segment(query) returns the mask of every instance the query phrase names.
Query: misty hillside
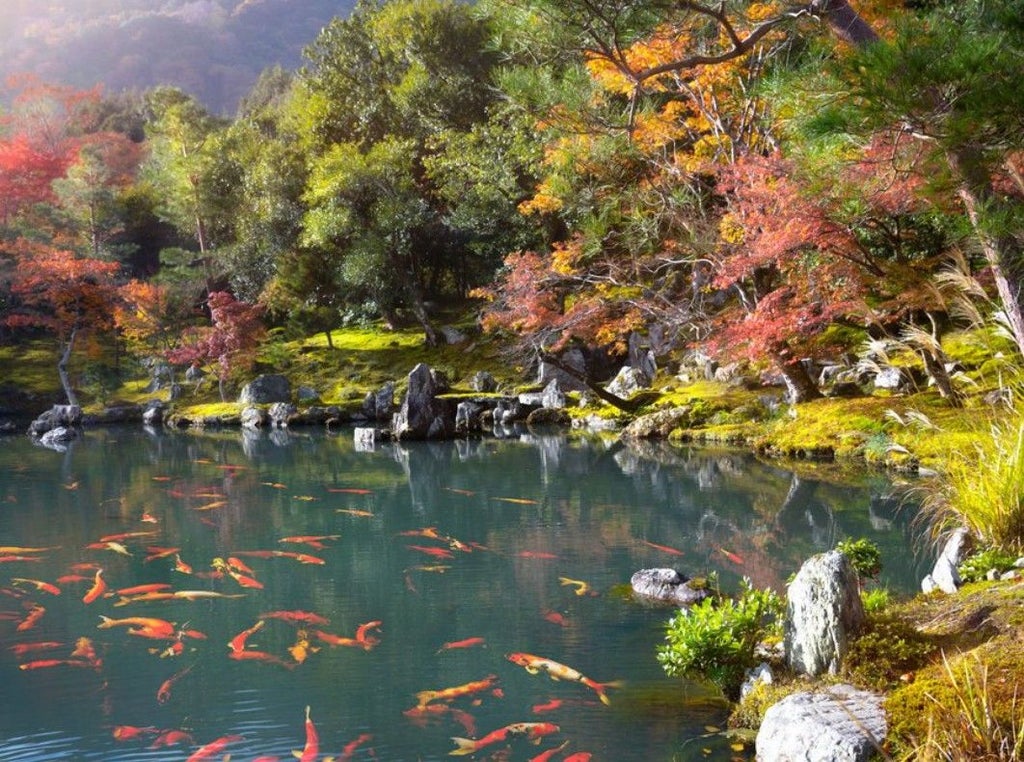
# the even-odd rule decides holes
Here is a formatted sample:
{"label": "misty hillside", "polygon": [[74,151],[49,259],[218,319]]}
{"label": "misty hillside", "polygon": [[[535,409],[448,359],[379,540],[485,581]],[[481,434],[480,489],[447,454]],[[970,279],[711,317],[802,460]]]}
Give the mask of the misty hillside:
{"label": "misty hillside", "polygon": [[103,82],[106,92],[148,88],[162,83],[177,86],[196,96],[214,112],[230,115],[262,70],[277,63],[292,70],[301,64],[303,49],[335,15],[348,16],[355,0],[57,0],[43,4],[36,0],[3,0],[0,9],[0,78],[16,72],[32,72],[47,80],[83,87]]}

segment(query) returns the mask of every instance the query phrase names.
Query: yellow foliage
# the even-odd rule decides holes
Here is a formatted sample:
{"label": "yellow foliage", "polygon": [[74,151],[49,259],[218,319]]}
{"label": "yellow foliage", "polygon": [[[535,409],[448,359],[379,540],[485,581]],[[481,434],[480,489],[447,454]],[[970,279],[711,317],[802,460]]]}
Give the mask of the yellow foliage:
{"label": "yellow foliage", "polygon": [[731,244],[742,244],[745,238],[745,230],[741,224],[731,213],[727,213],[722,218],[719,224],[719,233],[722,241]]}

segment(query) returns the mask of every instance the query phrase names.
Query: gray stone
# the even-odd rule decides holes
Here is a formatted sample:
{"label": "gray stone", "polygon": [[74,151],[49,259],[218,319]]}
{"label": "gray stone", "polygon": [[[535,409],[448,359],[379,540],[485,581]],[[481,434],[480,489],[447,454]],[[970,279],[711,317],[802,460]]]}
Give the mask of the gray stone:
{"label": "gray stone", "polygon": [[319,393],[311,387],[303,385],[299,387],[296,392],[296,397],[299,402],[310,402],[318,400],[320,397]]}
{"label": "gray stone", "polygon": [[237,401],[242,404],[265,404],[277,402],[291,402],[291,392],[290,383],[285,376],[277,374],[260,375],[244,386]]}
{"label": "gray stone", "polygon": [[898,391],[905,387],[908,380],[903,372],[900,368],[890,367],[881,369],[875,376],[874,381],[874,388],[882,390]]}
{"label": "gray stone", "polygon": [[970,534],[965,528],[959,528],[952,533],[941,551],[931,572],[922,582],[922,592],[929,593],[937,589],[949,594],[955,593],[963,583],[957,568],[970,553],[973,547],[973,542]]}
{"label": "gray stone", "polygon": [[544,389],[541,394],[540,404],[542,408],[553,409],[563,409],[566,405],[566,396],[560,385],[559,379],[552,379]]}
{"label": "gray stone", "polygon": [[498,384],[493,375],[486,371],[478,371],[473,377],[471,381],[471,388],[475,391],[483,393],[492,393],[496,392],[498,388]]}
{"label": "gray stone", "polygon": [[393,381],[388,381],[376,393],[367,393],[362,406],[363,417],[373,421],[389,421],[394,411],[394,399],[395,385]]}
{"label": "gray stone", "polygon": [[259,429],[266,425],[267,421],[266,413],[260,408],[253,406],[248,406],[243,409],[240,414],[240,418],[241,426],[247,429]]}
{"label": "gray stone", "polygon": [[298,410],[296,406],[289,402],[279,402],[271,405],[268,409],[268,416],[272,425],[277,428],[286,428],[292,420],[296,418],[298,414]]}
{"label": "gray stone", "polygon": [[636,418],[627,425],[621,434],[624,439],[666,439],[674,429],[689,427],[691,407],[683,406],[644,415]]}
{"label": "gray stone", "polygon": [[439,331],[448,345],[457,345],[462,344],[468,341],[467,335],[458,329],[452,326],[444,326],[439,329]]}
{"label": "gray stone", "polygon": [[463,401],[457,405],[455,417],[455,428],[457,433],[462,434],[473,432],[480,431],[482,426],[481,417],[486,407],[478,402],[470,401]]}
{"label": "gray stone", "polygon": [[28,433],[34,436],[38,436],[59,427],[68,428],[80,425],[82,421],[82,409],[76,405],[55,405],[31,422]]}
{"label": "gray stone", "polygon": [[567,426],[571,424],[571,419],[567,411],[563,408],[556,408],[542,407],[529,413],[526,419],[526,423],[531,426]]}
{"label": "gray stone", "polygon": [[864,622],[864,612],[859,593],[857,574],[848,558],[837,550],[810,557],[801,567],[788,589],[784,644],[787,663],[796,672],[817,676],[826,672],[836,674],[848,648],[850,634]]}
{"label": "gray stone", "polygon": [[740,696],[741,700],[745,697],[760,684],[772,685],[774,678],[770,665],[766,662],[761,662],[757,667],[747,670],[745,677],[740,689]]}
{"label": "gray stone", "polygon": [[354,449],[358,452],[373,452],[376,448],[379,442],[386,441],[389,437],[387,430],[369,427],[357,427],[353,429],[354,445]]}
{"label": "gray stone", "polygon": [[186,370],[184,376],[186,381],[195,384],[197,384],[205,378],[205,372],[197,365],[190,365]]}
{"label": "gray stone", "polygon": [[689,584],[691,580],[676,570],[669,568],[640,569],[631,576],[630,582],[632,590],[638,595],[643,597],[675,604],[679,606],[687,606],[698,602],[708,597],[709,593],[706,589],[693,587]]}
{"label": "gray stone", "polygon": [[55,446],[62,445],[75,439],[77,436],[76,429],[67,427],[58,426],[43,433],[39,440],[40,444],[47,447],[54,447],[57,449],[63,449],[65,448]]}
{"label": "gray stone", "polygon": [[606,387],[608,392],[622,398],[627,398],[639,391],[648,387],[650,383],[650,380],[643,371],[629,366],[625,366],[621,368],[616,376]]}
{"label": "gray stone", "polygon": [[880,749],[888,731],[882,697],[844,684],[839,684],[814,692],[803,692],[790,695],[767,709],[756,739],[756,757],[759,762],[866,762]]}
{"label": "gray stone", "polygon": [[[544,385],[557,378],[562,385],[562,389],[573,390],[581,390],[587,388],[578,378],[548,362],[540,362],[536,383]],[[582,351],[575,347],[567,350],[559,356],[559,362],[570,368],[580,377],[587,377],[586,359]]]}
{"label": "gray stone", "polygon": [[155,400],[147,403],[142,415],[142,420],[144,424],[151,426],[162,424],[166,407],[161,401]]}
{"label": "gray stone", "polygon": [[392,430],[396,439],[439,439],[451,437],[455,431],[455,404],[449,400],[438,399],[438,396],[448,391],[449,387],[447,380],[442,373],[434,370],[424,363],[419,363],[408,375],[407,391],[399,412],[395,414],[392,425]]}

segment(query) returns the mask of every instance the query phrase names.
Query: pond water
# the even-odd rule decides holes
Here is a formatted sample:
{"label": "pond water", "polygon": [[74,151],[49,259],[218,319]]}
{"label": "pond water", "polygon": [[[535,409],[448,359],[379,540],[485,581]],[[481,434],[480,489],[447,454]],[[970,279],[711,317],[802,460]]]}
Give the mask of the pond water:
{"label": "pond water", "polygon": [[[0,760],[286,760],[306,746],[306,706],[319,740],[319,759],[446,760],[461,738],[482,739],[511,723],[537,723],[538,745],[516,734],[482,745],[469,759],[556,760],[587,751],[594,760],[752,759],[719,733],[727,708],[710,687],[665,676],[654,655],[672,610],[643,604],[628,595],[628,577],[639,568],[671,565],[692,576],[717,572],[723,589],[733,592],[742,576],[780,590],[803,560],[847,537],[872,538],[883,551],[882,585],[909,592],[924,573],[907,537],[908,518],[888,496],[892,485],[876,475],[850,484],[800,476],[744,454],[590,443],[557,435],[377,446],[373,451],[356,451],[351,431],[244,434],[237,431],[185,433],[115,428],[89,431],[63,454],[35,446],[24,436],[0,442]],[[517,651],[551,659],[607,686],[607,705],[593,686],[534,674],[506,658]],[[105,618],[134,620],[100,628]]]}

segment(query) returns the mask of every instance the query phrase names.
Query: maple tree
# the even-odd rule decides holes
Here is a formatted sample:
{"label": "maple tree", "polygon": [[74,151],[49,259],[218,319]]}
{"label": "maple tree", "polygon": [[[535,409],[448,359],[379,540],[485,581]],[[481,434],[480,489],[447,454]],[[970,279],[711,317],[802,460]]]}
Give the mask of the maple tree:
{"label": "maple tree", "polygon": [[165,357],[174,364],[216,364],[221,400],[226,400],[225,385],[235,372],[251,368],[255,360],[256,351],[266,331],[261,320],[262,307],[237,300],[230,292],[214,291],[209,294],[207,303],[212,323],[208,326],[194,327],[185,332],[182,345],[168,351]]}
{"label": "maple tree", "polygon": [[78,405],[78,400],[68,372],[68,365],[78,340],[86,334],[109,330],[113,325],[112,318],[120,296],[116,280],[121,267],[117,263],[87,258],[78,258],[71,252],[53,249],[21,239],[10,248],[11,265],[8,270],[11,300],[4,322],[11,327],[40,327],[51,333],[57,340],[60,350],[57,371],[69,405]]}

